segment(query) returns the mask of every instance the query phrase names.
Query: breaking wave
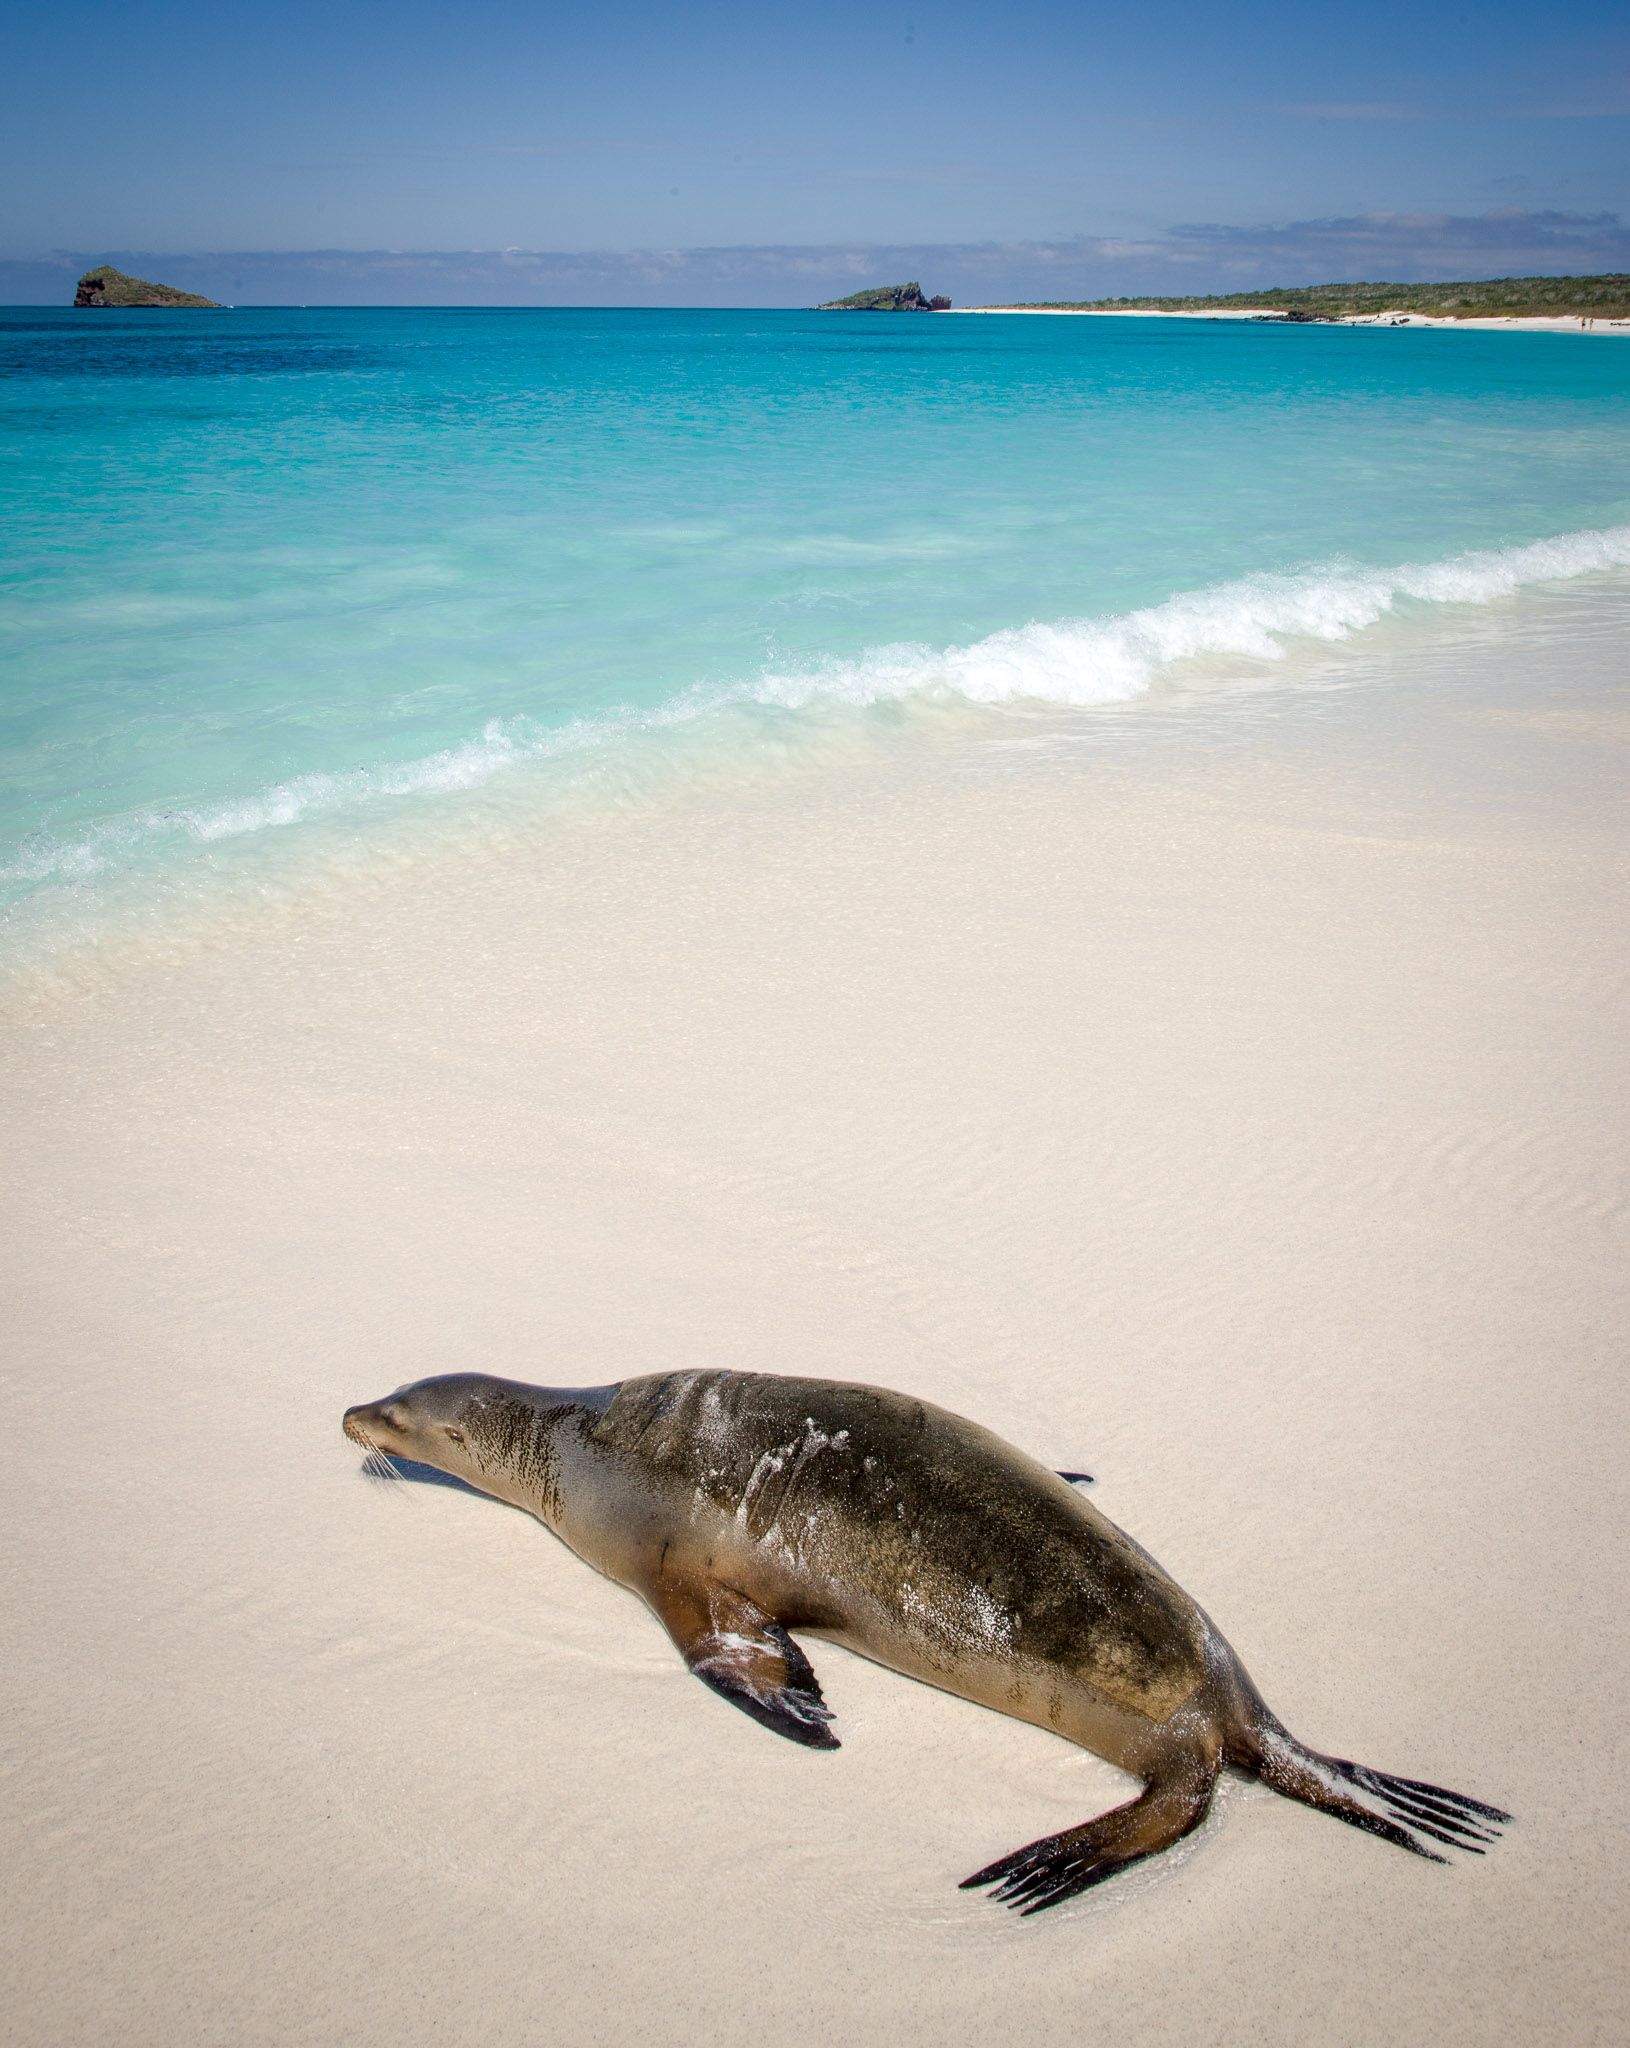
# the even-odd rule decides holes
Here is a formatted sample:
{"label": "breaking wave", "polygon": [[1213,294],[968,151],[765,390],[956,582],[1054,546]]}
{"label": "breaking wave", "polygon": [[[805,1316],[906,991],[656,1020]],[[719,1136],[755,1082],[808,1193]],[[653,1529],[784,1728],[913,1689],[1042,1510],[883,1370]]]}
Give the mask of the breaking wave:
{"label": "breaking wave", "polygon": [[0,882],[13,897],[43,883],[73,884],[169,844],[199,847],[413,796],[469,790],[514,767],[599,747],[618,736],[686,725],[729,708],[866,707],[924,697],[988,706],[1029,703],[1084,707],[1133,700],[1192,662],[1209,658],[1281,661],[1297,644],[1339,641],[1407,608],[1489,604],[1527,587],[1630,566],[1629,526],[1575,533],[1500,551],[1466,552],[1435,563],[1374,570],[1339,563],[1250,577],[1187,593],[1120,616],[1026,624],[963,646],[892,645],[796,669],[770,667],[747,683],[696,686],[653,710],[627,709],[553,728],[523,718],[490,722],[471,740],[418,759],[344,771],[305,773],[241,798],[136,812],[66,842],[37,834],[0,873]]}
{"label": "breaking wave", "polygon": [[855,661],[797,675],[765,675],[754,693],[763,701],[793,705],[824,694],[862,705],[938,686],[985,705],[1030,700],[1081,706],[1127,700],[1146,692],[1181,663],[1209,655],[1281,660],[1297,640],[1333,642],[1380,621],[1409,599],[1423,605],[1486,604],[1532,585],[1630,565],[1630,527],[1578,533],[1506,550],[1466,553],[1432,564],[1373,571],[1338,565],[1285,574],[1262,574],[1173,597],[1159,605],[1112,618],[1025,625],[943,653],[920,647],[880,648]]}

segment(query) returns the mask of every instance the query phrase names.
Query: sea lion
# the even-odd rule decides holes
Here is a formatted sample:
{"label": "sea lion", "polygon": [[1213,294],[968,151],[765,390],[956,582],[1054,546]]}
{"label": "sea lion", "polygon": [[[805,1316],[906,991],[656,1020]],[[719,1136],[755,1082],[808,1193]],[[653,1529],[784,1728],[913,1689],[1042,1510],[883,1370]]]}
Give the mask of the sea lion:
{"label": "sea lion", "polygon": [[428,1379],[345,1413],[344,1432],[371,1455],[423,1462],[533,1514],[591,1566],[644,1598],[698,1678],[776,1733],[817,1750],[839,1747],[815,1674],[791,1630],[823,1636],[911,1677],[1061,1734],[1145,1782],[1136,1800],[995,1861],[965,1880],[1030,1913],[1061,1903],[1178,1841],[1203,1821],[1224,1763],[1418,1855],[1445,1862],[1419,1838],[1480,1853],[1509,1815],[1464,1795],[1316,1754],[1293,1739],[1264,1703],[1236,1655],[1191,1597],[1070,1483],[979,1425],[919,1400],[867,1385],[724,1371],[672,1372],[590,1389],[541,1388],[470,1373]]}

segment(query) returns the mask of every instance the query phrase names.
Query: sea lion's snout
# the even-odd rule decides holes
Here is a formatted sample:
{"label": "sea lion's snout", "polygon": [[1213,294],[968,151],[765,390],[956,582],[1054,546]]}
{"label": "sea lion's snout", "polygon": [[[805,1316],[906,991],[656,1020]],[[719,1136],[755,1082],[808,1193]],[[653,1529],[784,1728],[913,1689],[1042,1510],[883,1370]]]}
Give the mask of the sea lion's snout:
{"label": "sea lion's snout", "polygon": [[407,1434],[403,1426],[406,1419],[394,1399],[382,1402],[355,1405],[344,1412],[343,1425],[345,1435],[366,1450],[396,1452],[402,1445]]}

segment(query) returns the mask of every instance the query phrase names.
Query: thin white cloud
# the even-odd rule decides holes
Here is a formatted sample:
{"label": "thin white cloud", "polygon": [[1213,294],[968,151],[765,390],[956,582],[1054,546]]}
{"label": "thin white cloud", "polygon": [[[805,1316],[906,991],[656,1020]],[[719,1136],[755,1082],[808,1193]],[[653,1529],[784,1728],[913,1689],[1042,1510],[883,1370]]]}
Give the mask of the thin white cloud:
{"label": "thin white cloud", "polygon": [[1422,109],[1399,102],[1318,102],[1314,103],[1282,103],[1272,110],[1287,115],[1323,120],[1394,122],[1426,118]]}
{"label": "thin white cloud", "polygon": [[1551,119],[1574,120],[1623,119],[1630,113],[1630,108],[1621,100],[1618,104],[1598,103],[1576,104],[1545,104],[1511,109],[1509,117],[1517,119]]}
{"label": "thin white cloud", "polygon": [[1598,98],[1585,102],[1548,102],[1530,105],[1505,103],[1496,105],[1457,102],[1428,106],[1403,102],[1294,102],[1273,104],[1267,111],[1288,117],[1314,120],[1389,123],[1457,122],[1499,120],[1587,120],[1621,118],[1630,110],[1623,99],[1615,103]]}

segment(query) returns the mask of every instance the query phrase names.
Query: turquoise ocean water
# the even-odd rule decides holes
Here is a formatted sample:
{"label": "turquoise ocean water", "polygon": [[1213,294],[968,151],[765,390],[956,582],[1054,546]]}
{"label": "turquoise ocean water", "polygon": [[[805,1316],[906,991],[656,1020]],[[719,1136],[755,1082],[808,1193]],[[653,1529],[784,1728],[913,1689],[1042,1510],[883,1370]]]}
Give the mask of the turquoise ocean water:
{"label": "turquoise ocean water", "polygon": [[0,617],[0,912],[16,944],[185,899],[191,876],[227,882],[325,831],[408,833],[461,793],[548,776],[550,764],[684,733],[689,758],[792,742],[814,720],[909,716],[913,705],[1083,706],[1135,698],[1195,659],[1262,658],[1449,605],[1497,606],[1524,583],[1630,573],[1630,346],[1571,337],[1131,320],[671,312],[264,310],[169,316],[13,309],[0,315],[0,459],[8,536]]}

